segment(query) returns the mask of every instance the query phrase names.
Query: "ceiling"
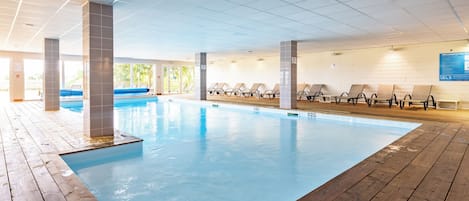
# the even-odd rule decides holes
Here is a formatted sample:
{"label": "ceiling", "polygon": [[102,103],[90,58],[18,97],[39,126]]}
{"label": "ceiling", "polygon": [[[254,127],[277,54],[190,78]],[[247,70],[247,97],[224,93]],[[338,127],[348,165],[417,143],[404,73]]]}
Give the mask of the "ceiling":
{"label": "ceiling", "polygon": [[[192,60],[195,52],[208,52],[210,58],[234,57],[246,54],[278,54],[280,40],[299,40],[299,52],[330,51],[348,49],[469,39],[469,0],[463,0],[114,0],[114,48],[115,56],[136,58],[157,59]],[[82,21],[81,16],[82,0],[0,0],[0,50],[36,52],[42,52],[43,37],[60,38],[61,44],[61,52],[67,54],[81,54]]]}

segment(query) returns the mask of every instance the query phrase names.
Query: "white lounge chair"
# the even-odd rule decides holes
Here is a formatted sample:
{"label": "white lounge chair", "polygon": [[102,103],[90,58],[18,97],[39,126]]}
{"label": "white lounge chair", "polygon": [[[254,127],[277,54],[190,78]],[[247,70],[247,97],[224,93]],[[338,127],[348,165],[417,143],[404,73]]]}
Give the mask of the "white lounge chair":
{"label": "white lounge chair", "polygon": [[310,88],[307,97],[306,95],[307,100],[311,101],[312,102],[314,101],[316,97],[319,97],[323,95],[323,94],[322,90],[325,85],[323,84],[312,84]]}
{"label": "white lounge chair", "polygon": [[273,89],[264,91],[264,94],[263,92],[262,97],[267,98],[272,98],[279,97],[280,95],[280,86],[278,83],[274,85]]}
{"label": "white lounge chair", "polygon": [[391,108],[393,101],[397,104],[396,105],[398,104],[396,96],[394,92],[395,88],[395,85],[391,85],[379,85],[378,88],[377,93],[373,93],[369,99],[367,100],[368,106],[372,106],[370,105],[375,104],[385,102],[389,104],[389,108]]}
{"label": "white lounge chair", "polygon": [[260,83],[254,83],[250,89],[247,89],[241,92],[242,95],[246,97],[249,96],[258,96],[258,98],[261,94],[260,92],[262,87],[264,87],[264,84]]}
{"label": "white lounge chair", "polygon": [[306,98],[307,95],[309,91],[310,87],[308,84],[298,84],[297,87],[297,100],[302,100],[304,96]]}
{"label": "white lounge chair", "polygon": [[366,96],[363,92],[365,85],[361,84],[353,84],[350,89],[349,92],[344,92],[340,95],[338,96],[334,96],[336,104],[338,104],[340,103],[342,99],[346,99],[349,104],[350,102],[350,101],[355,105],[358,101],[360,98],[364,98],[366,102]]}
{"label": "white lounge chair", "polygon": [[242,92],[245,88],[245,84],[243,83],[237,83],[234,87],[226,89],[225,92],[226,95],[241,95],[241,90]]}
{"label": "white lounge chair", "polygon": [[412,94],[409,94],[405,95],[404,99],[399,101],[400,108],[403,109],[406,102],[410,106],[414,104],[423,104],[425,110],[427,110],[428,109],[430,100],[432,101],[432,105],[436,110],[436,103],[434,99],[433,95],[431,95],[432,85],[415,85],[412,90]]}

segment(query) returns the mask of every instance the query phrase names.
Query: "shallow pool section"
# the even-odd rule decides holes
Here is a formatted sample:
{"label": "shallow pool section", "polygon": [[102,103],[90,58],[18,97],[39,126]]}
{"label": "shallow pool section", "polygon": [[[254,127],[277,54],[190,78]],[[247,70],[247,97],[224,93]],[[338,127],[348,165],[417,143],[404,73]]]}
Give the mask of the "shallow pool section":
{"label": "shallow pool section", "polygon": [[[286,115],[243,108],[203,105],[184,102],[159,101],[154,99],[116,101],[115,114],[115,127],[145,140],[139,147],[128,147],[121,151],[94,151],[67,155],[62,157],[99,200],[109,200],[216,201],[222,200],[243,201],[249,200],[264,201],[284,201],[297,199],[394,141],[419,125],[414,123],[388,122],[392,126],[369,124],[363,118],[358,121],[343,120],[343,117],[331,115],[311,115],[307,117]],[[81,110],[79,104],[71,106],[64,102],[62,106],[78,112]],[[99,160],[93,158],[101,156]]]}

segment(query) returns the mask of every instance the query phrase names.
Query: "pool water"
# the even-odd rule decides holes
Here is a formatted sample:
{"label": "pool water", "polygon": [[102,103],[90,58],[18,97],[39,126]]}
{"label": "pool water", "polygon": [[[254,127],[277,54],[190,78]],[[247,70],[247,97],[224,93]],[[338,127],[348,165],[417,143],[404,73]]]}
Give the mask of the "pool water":
{"label": "pool water", "polygon": [[[229,109],[187,103],[160,101],[153,99],[117,100],[115,108],[115,124],[116,128],[143,139],[141,150],[130,154],[125,151],[111,151],[116,155],[98,160],[90,160],[101,153],[94,151],[83,154],[70,154],[62,157],[99,200],[117,200],[206,201],[224,200],[241,201],[253,200],[260,201],[284,201],[297,199],[404,135],[418,125],[410,124],[403,127],[380,126],[327,119],[295,117],[277,114],[267,114],[241,109]],[[63,107],[79,113],[82,106],[78,103],[61,103]]]}

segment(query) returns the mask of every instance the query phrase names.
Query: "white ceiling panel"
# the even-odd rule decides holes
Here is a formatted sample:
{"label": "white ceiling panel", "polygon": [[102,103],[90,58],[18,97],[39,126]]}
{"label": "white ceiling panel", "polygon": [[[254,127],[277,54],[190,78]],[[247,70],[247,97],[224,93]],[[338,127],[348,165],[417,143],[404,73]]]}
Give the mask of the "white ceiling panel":
{"label": "white ceiling panel", "polygon": [[[469,1],[465,0],[313,0],[180,0],[176,1],[158,0],[101,0],[108,4],[114,2],[114,30],[115,56],[154,59],[192,59],[195,52],[206,51],[213,55],[224,56],[231,54],[243,55],[249,50],[266,54],[276,54],[281,40],[298,40],[302,51],[317,51],[379,46],[466,39],[469,35],[463,30],[469,28]],[[61,52],[69,54],[81,54],[81,20],[81,9],[82,0],[26,0],[18,7],[20,0],[0,0],[0,50],[30,51],[41,52],[43,37],[55,37],[61,39]],[[455,11],[451,9],[450,2]]]}

